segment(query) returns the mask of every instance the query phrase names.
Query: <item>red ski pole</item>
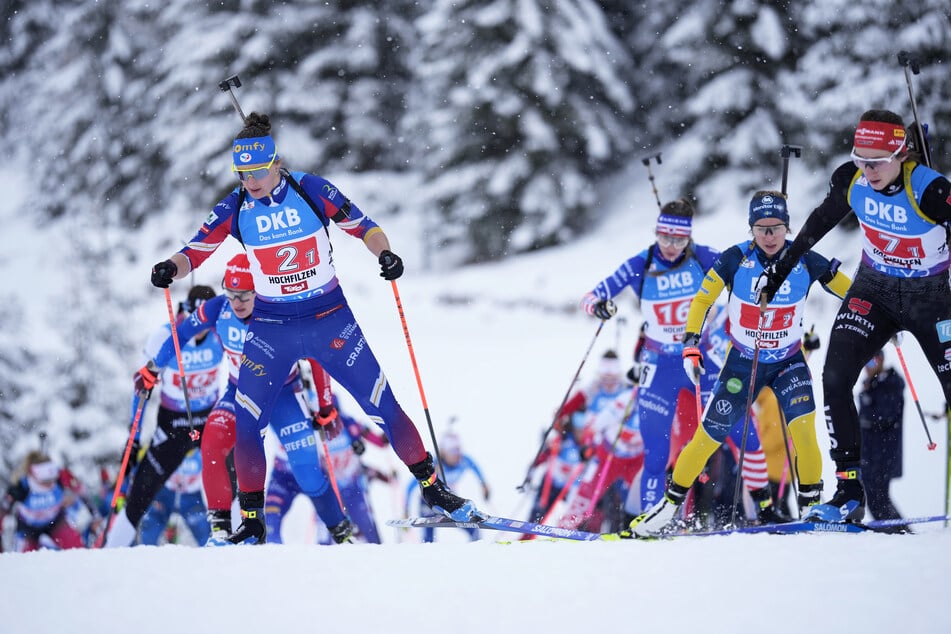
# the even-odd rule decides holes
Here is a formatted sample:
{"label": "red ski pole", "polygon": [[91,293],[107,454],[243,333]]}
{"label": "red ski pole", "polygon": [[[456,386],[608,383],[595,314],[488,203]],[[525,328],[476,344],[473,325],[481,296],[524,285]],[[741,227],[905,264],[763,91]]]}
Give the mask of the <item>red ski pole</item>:
{"label": "red ski pole", "polygon": [[177,326],[171,297],[169,288],[167,286],[164,291],[169,318],[171,333],[178,366],[179,374],[181,381],[187,418],[189,423],[189,436],[193,441],[197,441],[200,436],[200,432],[194,428],[189,395],[181,348],[177,332]]}
{"label": "red ski pole", "polygon": [[94,545],[95,548],[101,548],[114,520],[117,502],[131,454],[132,447],[134,443],[140,420],[146,402],[150,394],[146,393],[139,395],[140,399],[133,419],[123,457],[117,476],[115,485],[109,507],[109,514],[103,530],[100,534]]}
{"label": "red ski pole", "polygon": [[908,370],[900,344],[898,333],[891,340],[895,348],[907,383],[910,390],[928,441],[927,449],[930,451],[934,450],[937,446],[931,437],[917,393]]}

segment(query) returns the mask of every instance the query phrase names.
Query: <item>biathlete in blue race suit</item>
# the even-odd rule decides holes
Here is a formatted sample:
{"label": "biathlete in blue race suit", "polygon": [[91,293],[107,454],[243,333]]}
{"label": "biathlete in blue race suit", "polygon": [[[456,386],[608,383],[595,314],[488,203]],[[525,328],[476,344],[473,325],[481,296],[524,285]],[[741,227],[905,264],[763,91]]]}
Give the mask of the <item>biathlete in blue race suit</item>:
{"label": "biathlete in blue race suit", "polygon": [[[177,327],[179,339],[186,340],[197,332],[212,330],[223,345],[228,362],[229,374],[227,387],[209,414],[201,443],[203,461],[202,480],[209,503],[209,520],[213,532],[209,545],[223,545],[231,534],[231,508],[233,489],[226,459],[234,447],[236,389],[249,320],[256,300],[254,287],[247,256],[242,253],[233,257],[227,264],[222,284],[225,293],[203,304]],[[318,448],[313,426],[319,424],[312,420],[309,411],[303,402],[303,388],[296,363],[280,386],[279,394],[269,422],[287,453],[288,462],[304,493],[310,497],[323,521],[344,541],[350,535],[350,522],[345,516],[330,484],[320,467]],[[170,336],[155,355],[154,364],[161,365],[174,355],[173,343]],[[319,407],[319,415],[330,419],[336,414],[328,394],[325,407]],[[318,364],[310,363],[315,378],[323,378],[325,374]],[[329,376],[320,385],[327,384],[329,393]]]}
{"label": "biathlete in blue race suit", "polygon": [[[143,361],[149,363],[134,374],[133,419],[140,402],[158,382],[160,386],[160,403],[157,415],[157,426],[147,450],[140,463],[135,465],[139,453],[139,439],[146,407],[143,402],[129,463],[135,469],[123,509],[116,514],[107,534],[105,546],[109,548],[132,546],[140,521],[167,480],[179,466],[187,453],[197,446],[212,407],[219,397],[218,371],[223,357],[223,348],[217,337],[209,336],[209,329],[194,331],[186,338],[181,338],[181,354],[189,401],[187,407],[177,360],[174,353],[167,354],[157,365],[153,360],[157,352],[166,340],[171,351],[171,324],[165,323],[151,335],[145,347]],[[180,304],[176,322],[176,328],[186,321],[189,314],[198,310],[203,303],[215,297],[214,289],[199,284],[190,290],[187,301]]]}
{"label": "biathlete in blue race suit", "polygon": [[314,358],[357,402],[369,417],[386,432],[393,449],[420,483],[426,503],[457,520],[472,520],[476,512],[473,503],[454,494],[437,476],[432,459],[411,419],[400,407],[345,298],[335,273],[328,228],[331,221],[352,237],[361,238],[380,263],[384,280],[396,280],[403,272],[402,260],[390,251],[386,234],[333,184],[317,175],[283,170],[270,130],[270,117],[252,112],[232,145],[233,168],[242,184],[218,203],[195,235],[182,250],[152,268],[152,284],[165,288],[205,261],[231,234],[244,244],[249,258],[257,296],[245,343],[236,394],[237,409],[235,459],[243,521],[231,539],[235,543],[260,543],[265,540],[264,493],[267,465],[261,433],[271,416],[281,385],[299,358]]}
{"label": "biathlete in blue race suit", "polygon": [[[695,386],[684,376],[682,368],[682,344],[690,302],[699,288],[705,273],[717,259],[719,252],[713,248],[693,243],[691,238],[693,206],[687,199],[681,199],[663,205],[656,227],[657,242],[621,264],[613,274],[600,282],[582,299],[582,306],[589,314],[608,320],[614,313],[613,299],[629,286],[639,300],[641,313],[646,322],[645,341],[640,357],[638,412],[641,433],[645,447],[645,458],[641,481],[641,509],[650,508],[663,497],[667,469],[671,454],[671,430],[675,416],[696,427],[695,399],[683,400],[690,406],[678,408],[681,392],[687,390],[692,394]],[[713,376],[702,379],[701,390],[705,401],[714,381]]]}

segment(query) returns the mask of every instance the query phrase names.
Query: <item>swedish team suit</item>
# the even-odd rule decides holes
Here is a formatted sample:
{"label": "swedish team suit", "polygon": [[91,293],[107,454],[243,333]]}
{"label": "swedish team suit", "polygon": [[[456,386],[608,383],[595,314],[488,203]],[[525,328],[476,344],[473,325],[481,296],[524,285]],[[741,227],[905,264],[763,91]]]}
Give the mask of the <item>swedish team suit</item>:
{"label": "swedish team suit", "polygon": [[729,322],[730,348],[705,411],[701,427],[681,454],[674,469],[673,482],[686,488],[697,478],[710,456],[736,426],[747,416],[746,403],[749,398],[754,353],[758,350],[758,364],[752,392],[754,398],[764,386],[769,386],[777,396],[799,456],[798,470],[800,484],[813,485],[821,480],[821,457],[816,438],[814,422],[815,412],[811,374],[801,351],[803,309],[810,286],[817,281],[832,294],[843,297],[851,280],[838,270],[838,263],[813,252],[806,252],[762,315],[757,300],[756,284],[763,272],[774,260],[750,240],[727,249],[707,275],[691,306],[687,326],[687,332],[699,332],[708,311],[725,288],[729,290]]}

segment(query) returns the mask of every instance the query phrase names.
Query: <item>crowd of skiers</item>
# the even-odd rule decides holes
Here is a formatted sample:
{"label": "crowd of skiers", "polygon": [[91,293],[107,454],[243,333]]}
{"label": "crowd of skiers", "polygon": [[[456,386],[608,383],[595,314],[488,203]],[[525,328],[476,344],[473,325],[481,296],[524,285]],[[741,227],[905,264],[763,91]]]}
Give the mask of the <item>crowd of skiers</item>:
{"label": "crowd of skiers", "polygon": [[[610,351],[599,361],[597,380],[565,399],[530,468],[537,489],[530,519],[648,538],[687,524],[736,523],[738,513],[765,524],[796,517],[826,522],[861,521],[868,505],[877,516],[899,515],[886,490],[900,460],[900,378],[882,367],[881,349],[903,331],[916,338],[942,386],[946,400],[951,400],[950,182],[922,161],[924,143],[890,110],[868,110],[856,126],[850,160],[834,171],[826,199],[809,215],[793,241],[785,191],[759,190],[749,199],[749,237],[722,251],[693,241],[693,205],[685,198],[661,206],[654,243],[625,261],[581,299],[585,312],[605,322],[616,314],[615,297],[631,288],[645,322],[630,364],[622,361],[623,351]],[[453,493],[454,477],[469,469],[490,493],[480,471],[451,436],[446,438],[445,470],[438,471],[415,426],[397,401],[342,292],[331,256],[329,223],[365,243],[400,302],[396,284],[404,269],[381,228],[323,177],[284,169],[266,116],[251,112],[233,143],[232,162],[240,184],[219,203],[183,249],[153,267],[151,282],[164,290],[199,266],[230,236],[246,249],[228,263],[220,297],[210,287],[192,287],[175,323],[159,328],[146,346],[142,367],[135,373],[128,469],[118,475],[128,481],[123,507],[98,512],[73,477],[40,452],[30,453],[4,497],[4,508],[16,512],[18,550],[79,547],[88,541],[69,522],[81,506],[97,519],[106,518],[105,546],[155,543],[173,508],[184,516],[197,541],[216,545],[280,541],[280,518],[298,492],[309,497],[332,542],[378,541],[359,456],[367,441],[390,447],[415,477],[410,487],[432,511],[462,522],[478,521],[483,514],[472,501]],[[807,293],[815,282],[842,301],[828,338],[822,385],[837,487],[833,498],[823,502],[822,460],[816,436],[813,379],[805,356],[819,346],[816,334],[803,329]],[[852,211],[862,227],[862,259],[852,278],[812,247]],[[350,394],[382,435],[341,414],[330,388],[332,378]],[[157,429],[147,446],[140,447],[138,428],[146,402],[156,386],[160,389]],[[283,447],[273,468],[266,463],[263,437],[269,427]],[[864,366],[868,375],[859,412],[851,395]],[[227,388],[219,394],[218,371],[227,359]],[[206,527],[200,520],[199,483],[208,506]],[[231,506],[236,498],[241,517],[232,523]]]}
{"label": "crowd of skiers", "polygon": [[[624,537],[652,537],[681,528],[693,518],[691,493],[725,440],[741,445],[739,460],[761,464],[753,404],[768,387],[779,410],[784,460],[772,459],[774,474],[782,463],[784,476],[777,484],[742,473],[751,501],[753,518],[764,523],[783,522],[791,514],[813,522],[862,521],[868,503],[877,515],[898,516],[887,496],[887,484],[895,468],[882,469],[877,463],[894,460],[900,446],[888,441],[873,446],[865,430],[895,429],[895,410],[872,412],[884,402],[871,394],[882,387],[880,350],[905,331],[918,341],[942,386],[946,401],[951,400],[951,297],[949,290],[951,189],[948,179],[921,161],[926,142],[889,110],[869,110],[862,115],[855,131],[850,160],[834,171],[826,199],[809,215],[795,240],[787,239],[791,224],[784,191],[758,190],[749,201],[748,224],[751,237],[721,252],[692,242],[692,208],[686,199],[663,205],[656,226],[656,242],[623,263],[583,298],[582,307],[597,319],[608,320],[617,312],[613,299],[628,287],[634,292],[645,320],[644,339],[634,359],[640,376],[624,414],[638,420],[644,447],[639,489],[635,493],[630,474],[618,480],[630,490],[620,531]],[[822,460],[816,437],[813,381],[805,356],[810,344],[803,327],[806,296],[815,281],[842,301],[831,331],[822,377],[826,421],[836,470],[836,494],[823,502]],[[812,247],[851,211],[863,230],[862,259],[852,280],[839,269],[839,261],[822,256]],[[561,466],[561,472],[582,479],[562,521],[566,526],[591,517],[596,501],[583,495],[584,483],[596,482],[595,492],[616,476],[602,473],[611,455],[581,470]],[[862,396],[861,421],[852,394],[863,367],[872,373]],[[716,300],[726,290],[725,338],[715,332]],[[710,330],[729,343],[722,361],[711,361]],[[677,421],[694,429],[682,449],[673,443]],[[791,510],[776,505],[788,488],[796,489],[796,503]],[[740,486],[735,484],[729,522],[736,523]],[[535,514],[545,507],[551,488],[546,478]],[[591,397],[611,399],[609,391],[578,395],[582,404]],[[595,399],[593,415],[599,415],[601,404]]]}

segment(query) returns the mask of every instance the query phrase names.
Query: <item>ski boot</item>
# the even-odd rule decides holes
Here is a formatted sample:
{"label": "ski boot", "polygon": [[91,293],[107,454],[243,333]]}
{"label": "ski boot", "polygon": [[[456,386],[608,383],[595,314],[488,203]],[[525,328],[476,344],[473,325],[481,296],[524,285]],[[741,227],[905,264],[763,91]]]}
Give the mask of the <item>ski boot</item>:
{"label": "ski boot", "polygon": [[353,533],[353,528],[349,519],[344,518],[341,522],[331,527],[327,528],[336,544],[341,544],[345,542],[352,543],[351,537]]}
{"label": "ski boot", "polygon": [[861,470],[856,468],[835,472],[838,480],[836,493],[827,503],[811,505],[803,516],[803,521],[826,522],[858,522],[863,519],[865,512],[866,499],[863,486],[861,482]]}
{"label": "ski boot", "polygon": [[669,530],[689,490],[673,482],[672,482],[661,501],[653,506],[650,510],[634,518],[629,525],[630,536],[636,538],[648,538],[660,536]]}
{"label": "ski boot", "polygon": [[790,522],[789,518],[779,512],[779,509],[774,505],[769,487],[768,486],[759,489],[751,490],[750,494],[756,507],[757,517],[758,522],[763,525],[770,524],[780,524]]}
{"label": "ski boot", "polygon": [[217,546],[226,545],[227,540],[231,535],[231,511],[230,510],[208,510],[207,517],[210,529],[210,534],[205,546]]}
{"label": "ski boot", "polygon": [[484,515],[476,509],[474,503],[453,493],[443,481],[439,479],[435,470],[432,455],[428,453],[425,459],[408,467],[421,486],[422,498],[430,508],[456,521],[463,522],[477,522],[483,519]]}
{"label": "ski boot", "polygon": [[799,489],[797,501],[800,511],[800,518],[806,514],[810,507],[814,506],[820,503],[820,496],[824,486],[823,482],[821,481],[815,484],[799,484]]}
{"label": "ski boot", "polygon": [[239,499],[241,510],[242,521],[238,528],[226,541],[232,544],[257,545],[265,544],[267,531],[265,522],[264,505],[264,491],[248,492],[250,493],[239,492]]}

